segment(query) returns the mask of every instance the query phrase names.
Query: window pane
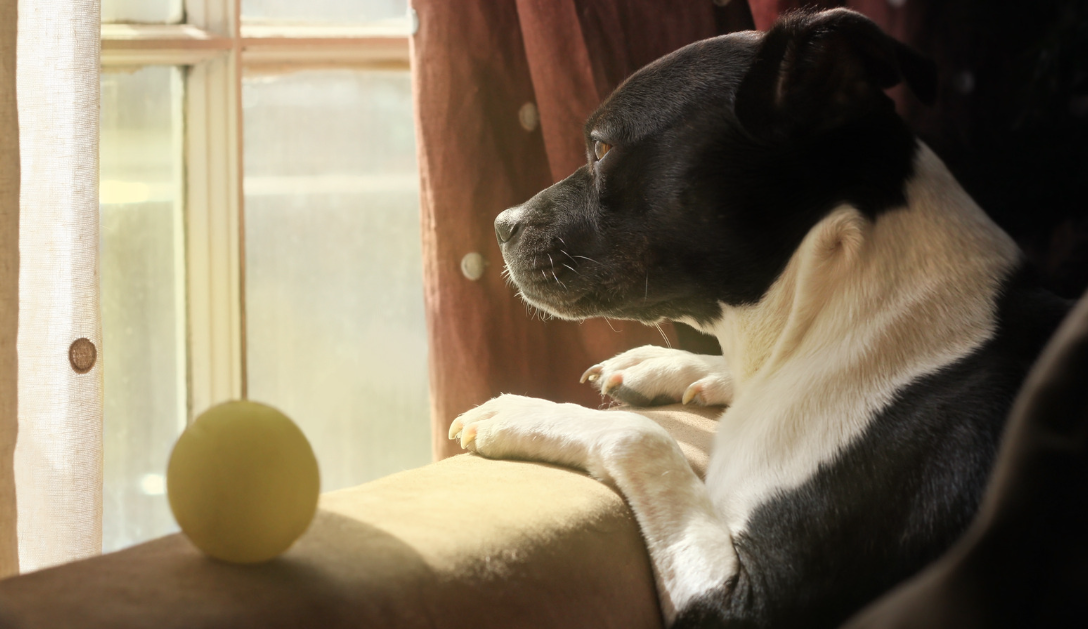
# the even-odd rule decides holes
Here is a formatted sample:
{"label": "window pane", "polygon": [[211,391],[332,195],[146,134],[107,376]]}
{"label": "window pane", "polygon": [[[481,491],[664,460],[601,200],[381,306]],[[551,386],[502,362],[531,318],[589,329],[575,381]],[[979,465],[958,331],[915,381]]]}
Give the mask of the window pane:
{"label": "window pane", "polygon": [[183,15],[183,0],[102,0],[101,9],[101,22],[106,23],[180,23]]}
{"label": "window pane", "polygon": [[100,203],[100,268],[105,400],[104,425],[104,486],[103,547],[107,552],[177,530],[164,494],[164,473],[171,448],[187,419],[185,296],[182,209],[182,125],[183,73],[178,67],[152,66],[129,72],[102,73]]}
{"label": "window pane", "polygon": [[245,238],[248,393],[251,399],[271,403],[295,419],[312,442],[320,464],[324,491],[349,486],[429,462],[431,456],[416,164],[409,75],[403,71],[344,70],[311,70],[279,75],[248,74],[243,83],[245,146]]}
{"label": "window pane", "polygon": [[304,2],[293,0],[241,0],[242,20],[248,23],[261,23],[280,22],[344,24],[407,23],[406,17],[409,0],[311,0]]}

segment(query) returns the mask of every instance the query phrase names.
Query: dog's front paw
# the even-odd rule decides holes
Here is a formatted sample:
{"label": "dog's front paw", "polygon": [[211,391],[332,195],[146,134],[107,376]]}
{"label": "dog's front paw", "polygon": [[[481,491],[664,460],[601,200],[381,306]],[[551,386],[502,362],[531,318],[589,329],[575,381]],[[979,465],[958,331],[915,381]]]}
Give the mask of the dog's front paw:
{"label": "dog's front paw", "polygon": [[733,392],[732,381],[722,356],[697,355],[686,351],[652,346],[644,346],[627,351],[588,369],[582,376],[581,382],[589,382],[603,393],[620,402],[641,407],[675,403],[696,404],[709,406],[730,404]]}
{"label": "dog's front paw", "polygon": [[[481,441],[486,444],[492,441],[491,437],[503,423],[507,423],[529,410],[531,398],[504,394],[465,412],[454,419],[449,429],[449,439],[459,440],[462,448],[475,452],[479,448]],[[484,429],[483,438],[478,440],[481,428]],[[551,403],[541,400],[534,400],[540,402]]]}
{"label": "dog's front paw", "polygon": [[591,415],[601,412],[570,404],[562,404],[535,398],[504,394],[464,413],[454,420],[449,430],[449,439],[460,441],[463,448],[490,458],[510,458],[534,460],[582,467],[580,453],[574,448],[564,449],[564,443],[570,444],[572,435],[587,430],[586,421],[592,419]]}

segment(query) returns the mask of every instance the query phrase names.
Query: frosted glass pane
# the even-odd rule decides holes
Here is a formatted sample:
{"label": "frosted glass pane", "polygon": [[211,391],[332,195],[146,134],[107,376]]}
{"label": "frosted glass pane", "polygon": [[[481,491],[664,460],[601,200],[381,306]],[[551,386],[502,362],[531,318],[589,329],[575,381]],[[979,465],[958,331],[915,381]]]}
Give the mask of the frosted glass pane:
{"label": "frosted glass pane", "polygon": [[164,473],[171,447],[185,424],[187,416],[185,306],[182,207],[182,127],[183,81],[179,67],[151,66],[131,72],[104,72],[101,79],[100,208],[101,225],[100,268],[104,382],[104,485],[103,548],[107,552],[177,530],[165,497]]}
{"label": "frosted glass pane", "polygon": [[303,23],[368,24],[390,22],[406,22],[408,0],[309,0],[305,2],[294,0],[241,0],[242,21],[253,23],[286,22]]}
{"label": "frosted glass pane", "polygon": [[183,0],[102,0],[101,9],[101,22],[106,23],[179,23],[183,16]]}
{"label": "frosted glass pane", "polygon": [[245,76],[243,87],[244,124],[246,293],[248,390],[250,398],[277,406],[298,422],[314,446],[321,469],[323,491],[352,486],[393,472],[427,463],[431,459],[425,325],[423,312],[417,176],[409,75],[405,71],[312,70],[289,74]]}

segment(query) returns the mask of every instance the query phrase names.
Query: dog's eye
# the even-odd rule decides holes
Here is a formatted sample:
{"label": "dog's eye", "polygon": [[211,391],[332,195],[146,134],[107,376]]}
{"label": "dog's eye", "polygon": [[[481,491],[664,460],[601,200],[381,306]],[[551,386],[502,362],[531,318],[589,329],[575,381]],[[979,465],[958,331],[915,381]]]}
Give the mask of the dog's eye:
{"label": "dog's eye", "polygon": [[606,143],[599,141],[595,141],[594,146],[594,152],[597,160],[601,160],[608,152],[612,147],[612,146]]}

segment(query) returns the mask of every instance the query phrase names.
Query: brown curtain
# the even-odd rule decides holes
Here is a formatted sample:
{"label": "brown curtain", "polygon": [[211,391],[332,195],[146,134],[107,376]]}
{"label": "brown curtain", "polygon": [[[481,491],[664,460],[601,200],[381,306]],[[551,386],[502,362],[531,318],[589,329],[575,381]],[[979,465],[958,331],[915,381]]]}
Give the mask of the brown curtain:
{"label": "brown curtain", "polygon": [[[503,264],[493,231],[494,216],[571,173],[586,160],[581,131],[585,119],[609,92],[638,67],[689,42],[733,30],[750,28],[751,18],[743,1],[719,9],[711,0],[664,2],[657,0],[414,0],[420,24],[411,48],[420,168],[425,297],[428,319],[434,455],[439,459],[461,451],[445,437],[451,420],[459,413],[504,391],[597,406],[601,397],[577,380],[583,369],[622,350],[647,343],[664,343],[658,331],[632,322],[592,320],[581,323],[546,321],[532,315],[500,276]],[[462,259],[472,253],[481,254],[487,266],[477,281],[462,272]]]}

